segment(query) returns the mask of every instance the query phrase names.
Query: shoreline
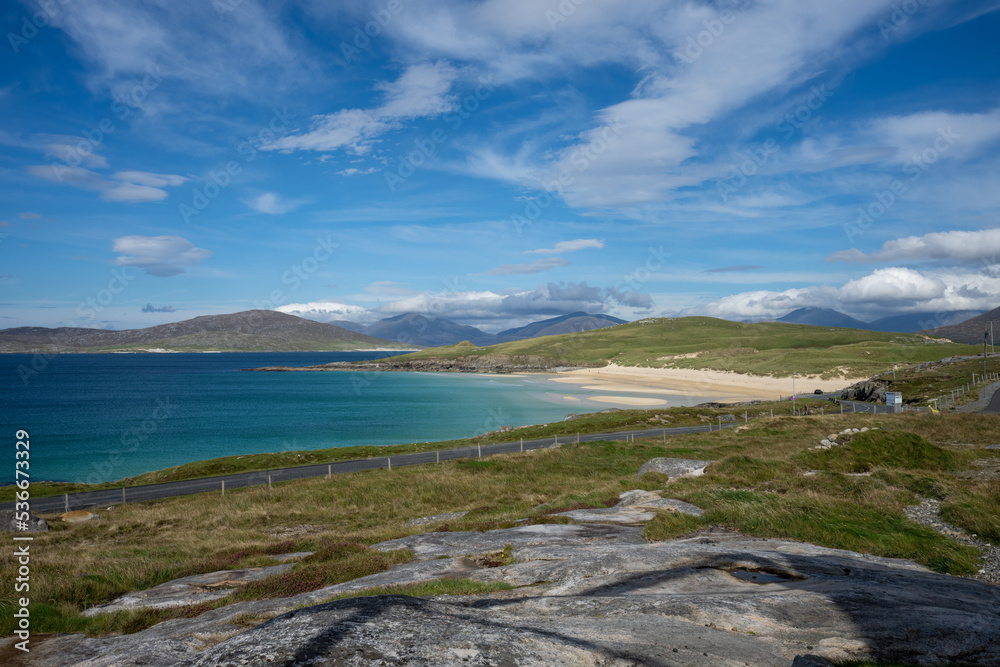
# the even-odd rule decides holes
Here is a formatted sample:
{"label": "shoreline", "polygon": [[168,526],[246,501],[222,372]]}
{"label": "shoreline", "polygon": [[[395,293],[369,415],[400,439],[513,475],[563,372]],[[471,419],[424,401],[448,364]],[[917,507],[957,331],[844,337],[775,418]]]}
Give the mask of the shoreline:
{"label": "shoreline", "polygon": [[[670,397],[687,396],[708,397],[715,402],[742,402],[750,400],[775,400],[792,395],[792,379],[741,374],[730,371],[633,367],[610,364],[604,367],[567,370],[552,374],[550,381],[604,393],[627,392],[662,396],[662,400],[654,405],[675,405]],[[815,390],[836,391],[868,377],[846,377],[824,380],[816,376],[801,376],[796,378],[796,394],[803,397],[812,395]],[[620,404],[638,407],[652,406],[651,399],[620,396]]]}

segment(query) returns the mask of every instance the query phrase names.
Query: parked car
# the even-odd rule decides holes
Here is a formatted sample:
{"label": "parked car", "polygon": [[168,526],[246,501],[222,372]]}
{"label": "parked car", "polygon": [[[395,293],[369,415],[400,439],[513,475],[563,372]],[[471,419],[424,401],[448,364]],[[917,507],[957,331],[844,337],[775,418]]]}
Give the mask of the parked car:
{"label": "parked car", "polygon": [[819,395],[823,394],[825,392],[821,389],[816,389],[814,392],[814,394]]}

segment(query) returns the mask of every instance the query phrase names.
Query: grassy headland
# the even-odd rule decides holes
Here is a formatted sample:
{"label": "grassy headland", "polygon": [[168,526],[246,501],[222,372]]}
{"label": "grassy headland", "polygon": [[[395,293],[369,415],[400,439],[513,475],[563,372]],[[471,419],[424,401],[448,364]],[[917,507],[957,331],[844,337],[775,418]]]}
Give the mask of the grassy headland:
{"label": "grassy headland", "polygon": [[542,367],[575,366],[602,366],[608,363],[631,366],[722,370],[766,376],[788,377],[794,372],[809,375],[860,377],[880,373],[893,364],[914,364],[950,356],[976,354],[976,346],[942,342],[917,334],[887,333],[783,323],[741,323],[705,317],[647,319],[597,330],[529,339],[479,348],[469,343],[428,349],[392,358],[386,366],[425,360],[462,360]]}

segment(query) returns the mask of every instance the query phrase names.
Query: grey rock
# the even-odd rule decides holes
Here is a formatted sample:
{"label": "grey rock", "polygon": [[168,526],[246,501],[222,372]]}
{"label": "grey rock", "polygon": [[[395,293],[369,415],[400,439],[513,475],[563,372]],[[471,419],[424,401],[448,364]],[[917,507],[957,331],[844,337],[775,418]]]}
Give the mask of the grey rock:
{"label": "grey rock", "polygon": [[2,510],[0,513],[0,531],[8,531],[16,533],[48,532],[48,522],[41,518],[29,513],[28,517],[26,529],[21,529],[18,525],[16,517],[17,513],[13,510]]}
{"label": "grey rock", "polygon": [[295,552],[293,553],[283,554],[271,556],[271,557],[282,563],[295,560],[300,560],[314,554],[316,552]]}
{"label": "grey rock", "polygon": [[560,513],[556,516],[564,516],[580,522],[607,522],[627,524],[645,523],[655,518],[655,511],[660,510],[678,511],[699,516],[703,514],[703,510],[683,501],[671,499],[662,499],[658,493],[640,490],[631,490],[620,494],[620,502],[612,508],[601,508],[574,510]]}
{"label": "grey rock", "polygon": [[84,611],[85,617],[131,609],[164,609],[204,603],[224,598],[235,589],[248,583],[286,572],[293,566],[290,562],[273,566],[217,571],[176,579],[143,591],[138,591],[126,594],[109,603],[95,606]]}
{"label": "grey rock", "polygon": [[636,477],[637,481],[645,472],[658,472],[666,475],[671,479],[682,477],[690,477],[703,475],[705,468],[714,461],[702,461],[676,458],[658,457],[645,462],[640,468]]}
{"label": "grey rock", "polygon": [[460,512],[446,513],[413,519],[404,523],[404,526],[420,526],[447,521],[454,520],[464,517],[469,512],[465,511]]}
{"label": "grey rock", "polygon": [[[687,539],[645,544],[638,528],[609,525],[540,525],[476,533],[432,533],[374,545],[374,549],[412,548],[418,559],[385,572],[292,598],[240,603],[211,611],[193,619],[174,619],[132,635],[95,638],[64,634],[32,643],[31,664],[43,667],[81,663],[93,667],[192,665],[503,665],[671,665],[738,667],[746,665],[786,665],[808,645],[811,653],[832,660],[890,660],[903,663],[992,665],[1000,663],[1000,587],[973,580],[934,573],[909,561],[876,557],[784,540],[750,538],[717,529]],[[324,602],[331,595],[373,586],[454,577],[509,583],[517,588],[488,594],[423,598],[389,595]],[[514,564],[484,568],[465,556],[500,549],[511,544]],[[274,618],[249,630],[231,622],[238,613]]]}

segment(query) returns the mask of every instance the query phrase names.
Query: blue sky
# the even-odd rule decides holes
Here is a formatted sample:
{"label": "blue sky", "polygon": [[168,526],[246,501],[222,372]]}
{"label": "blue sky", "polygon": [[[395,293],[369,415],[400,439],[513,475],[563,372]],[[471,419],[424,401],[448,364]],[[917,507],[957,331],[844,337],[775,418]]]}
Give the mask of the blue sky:
{"label": "blue sky", "polygon": [[130,328],[258,307],[275,308],[324,321],[370,321],[407,311],[427,312],[494,331],[579,309],[629,318],[699,314],[738,319],[768,319],[802,306],[832,307],[864,319],[911,312],[992,309],[1000,304],[1000,45],[1000,2],[737,0],[730,2],[532,0],[323,2],[53,0],[3,4],[3,67],[0,76],[0,328],[31,325]]}

